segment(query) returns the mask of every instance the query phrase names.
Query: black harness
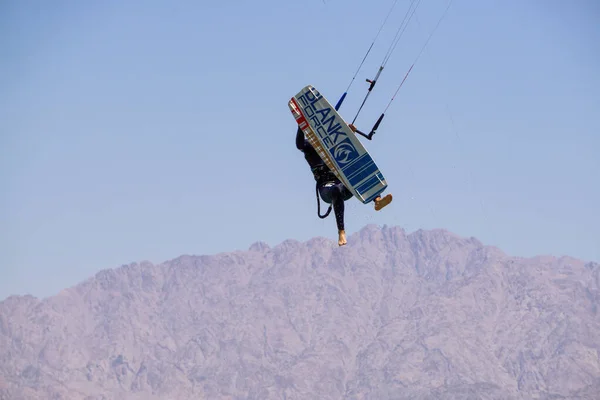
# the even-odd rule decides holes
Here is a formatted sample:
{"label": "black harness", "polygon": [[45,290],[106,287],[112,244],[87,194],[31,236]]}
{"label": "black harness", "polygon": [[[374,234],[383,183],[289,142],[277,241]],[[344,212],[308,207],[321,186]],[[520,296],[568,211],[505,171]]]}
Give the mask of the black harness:
{"label": "black harness", "polygon": [[326,165],[322,164],[315,167],[311,168],[311,170],[315,179],[318,184],[323,184],[331,182],[336,184],[339,180],[335,174],[326,166]]}
{"label": "black harness", "polygon": [[332,209],[332,204],[329,205],[328,209],[324,215],[320,215],[320,207],[319,186],[329,183],[336,183],[340,181],[334,173],[326,166],[326,165],[322,164],[315,167],[311,168],[316,184],[315,186],[317,199],[318,213],[319,218],[323,219],[327,217],[330,213]]}

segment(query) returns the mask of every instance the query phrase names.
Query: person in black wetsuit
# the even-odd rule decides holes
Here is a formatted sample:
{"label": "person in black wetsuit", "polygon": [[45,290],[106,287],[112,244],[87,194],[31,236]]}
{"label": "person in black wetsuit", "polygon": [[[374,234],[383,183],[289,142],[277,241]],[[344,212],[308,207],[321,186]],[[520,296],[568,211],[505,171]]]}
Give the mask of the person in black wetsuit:
{"label": "person in black wetsuit", "polygon": [[[319,193],[323,201],[333,205],[338,233],[338,243],[340,247],[347,243],[345,233],[344,218],[345,202],[354,196],[329,168],[321,158],[312,146],[309,141],[305,139],[304,134],[298,126],[296,138],[296,145],[297,149],[303,152],[304,156],[310,167],[316,181]],[[393,195],[389,194],[383,199],[379,196],[373,200],[375,204],[375,210],[378,211],[391,201]],[[350,127],[354,132],[357,129],[350,123]]]}

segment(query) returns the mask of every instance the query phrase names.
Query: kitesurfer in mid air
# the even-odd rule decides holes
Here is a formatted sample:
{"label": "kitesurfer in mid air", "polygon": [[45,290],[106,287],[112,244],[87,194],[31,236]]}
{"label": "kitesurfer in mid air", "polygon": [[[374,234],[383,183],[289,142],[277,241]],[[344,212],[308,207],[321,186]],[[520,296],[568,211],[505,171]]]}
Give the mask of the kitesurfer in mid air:
{"label": "kitesurfer in mid air", "polygon": [[[329,168],[321,158],[306,138],[305,140],[304,134],[300,128],[298,128],[296,138],[296,147],[305,154],[304,156],[310,167],[315,179],[319,193],[323,201],[333,205],[339,237],[337,245],[342,246],[347,243],[346,239],[344,223],[344,202],[354,196]],[[388,194],[382,198],[379,196],[374,199],[374,208],[377,212],[392,201],[392,195]],[[356,133],[356,128],[351,124],[348,126]]]}

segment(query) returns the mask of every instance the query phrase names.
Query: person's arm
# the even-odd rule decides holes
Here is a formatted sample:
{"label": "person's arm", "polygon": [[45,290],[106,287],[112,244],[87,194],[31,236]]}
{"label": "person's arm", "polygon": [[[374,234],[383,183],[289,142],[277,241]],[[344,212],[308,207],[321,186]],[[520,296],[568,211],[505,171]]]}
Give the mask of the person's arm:
{"label": "person's arm", "polygon": [[302,151],[304,149],[305,145],[305,140],[303,131],[298,127],[296,138],[296,145],[297,149]]}

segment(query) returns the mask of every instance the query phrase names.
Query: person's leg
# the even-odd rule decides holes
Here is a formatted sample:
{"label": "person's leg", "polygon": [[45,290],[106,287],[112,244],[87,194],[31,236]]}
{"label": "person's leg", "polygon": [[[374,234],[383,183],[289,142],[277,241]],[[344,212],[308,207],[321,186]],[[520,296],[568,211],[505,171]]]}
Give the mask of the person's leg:
{"label": "person's leg", "polygon": [[338,229],[338,245],[341,246],[347,243],[345,234],[344,217],[345,206],[344,202],[349,198],[348,193],[352,198],[352,195],[343,184],[339,183],[334,185],[330,184],[323,186],[319,188],[322,200],[326,202],[332,204],[336,220],[336,224]]}

